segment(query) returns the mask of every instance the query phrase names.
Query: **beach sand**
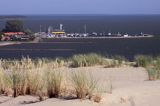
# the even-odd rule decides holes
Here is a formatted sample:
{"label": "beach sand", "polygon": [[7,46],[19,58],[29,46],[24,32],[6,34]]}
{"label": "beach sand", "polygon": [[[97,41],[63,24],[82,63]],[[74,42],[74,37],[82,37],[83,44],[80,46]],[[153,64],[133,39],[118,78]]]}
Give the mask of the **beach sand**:
{"label": "beach sand", "polygon": [[22,44],[19,42],[0,42],[0,46],[4,46],[17,44]]}
{"label": "beach sand", "polygon": [[148,75],[144,68],[138,67],[139,68],[133,67],[125,66],[117,68],[104,68],[101,66],[95,66],[95,67],[75,68],[64,68],[64,69],[67,74],[73,71],[80,70],[86,70],[92,72],[92,74],[99,82],[99,87],[105,92],[101,93],[102,97],[102,101],[100,103],[96,103],[92,101],[88,100],[81,100],[75,99],[71,100],[55,99],[56,98],[46,100],[41,102],[38,102],[38,97],[30,96],[20,96],[16,98],[8,97],[4,96],[0,96],[0,106],[24,106],[22,105],[29,106],[160,106],[160,80],[154,81],[148,81]]}

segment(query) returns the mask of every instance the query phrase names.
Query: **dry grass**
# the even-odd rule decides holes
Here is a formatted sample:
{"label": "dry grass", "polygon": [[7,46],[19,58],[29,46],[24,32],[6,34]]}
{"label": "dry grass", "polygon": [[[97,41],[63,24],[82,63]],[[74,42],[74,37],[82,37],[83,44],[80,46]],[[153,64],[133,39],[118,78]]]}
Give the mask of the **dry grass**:
{"label": "dry grass", "polygon": [[[95,94],[96,89],[98,84],[97,85],[98,81],[94,78],[93,78],[92,74],[86,71],[82,70],[78,70],[70,75],[69,78],[63,75],[63,72],[60,67],[67,66],[71,61],[71,66],[74,67],[82,67],[98,65],[104,65],[107,67],[118,67],[122,65],[126,60],[122,57],[117,56],[113,59],[107,59],[102,56],[95,54],[91,53],[93,54],[81,55],[76,55],[74,56],[68,61],[61,58],[56,58],[55,60],[43,59],[39,59],[33,60],[29,58],[23,58],[20,60],[0,60],[0,94],[13,95],[13,97],[16,97],[20,95],[34,95],[39,96],[40,100],[44,100],[43,98],[44,96],[53,97],[57,97],[61,96],[62,93],[64,88],[62,86],[66,80],[72,81],[69,83],[72,83],[72,87],[74,87],[74,91],[67,91],[72,93],[69,95],[71,95],[75,94],[77,98],[83,99],[87,98],[91,99]],[[160,78],[160,58],[158,57],[154,59],[150,57],[141,56],[137,56],[136,59],[137,65],[146,67],[149,77],[150,80],[155,80]],[[112,91],[112,86],[110,86],[110,94]],[[98,97],[97,96],[95,101],[99,102],[98,101]],[[66,91],[69,88],[65,88]],[[68,85],[65,86],[68,87]]]}
{"label": "dry grass", "polygon": [[91,53],[90,54],[86,54],[82,55],[83,54],[78,55],[74,55],[71,59],[70,57],[71,64],[71,67],[85,67],[90,66],[101,65],[105,63],[105,58],[102,56],[97,54]]}
{"label": "dry grass", "polygon": [[100,95],[94,95],[91,99],[95,102],[100,103],[102,99],[102,96]]}
{"label": "dry grass", "polygon": [[59,96],[61,92],[59,91],[61,91],[61,87],[63,79],[62,71],[61,73],[60,71],[55,69],[49,68],[47,72],[46,71],[47,80],[46,78],[47,86],[47,90],[49,98],[55,97],[59,97]]}
{"label": "dry grass", "polygon": [[74,89],[75,89],[77,98],[82,99],[84,99],[88,96],[90,98],[92,97],[93,93],[97,86],[97,80],[95,80],[91,74],[92,73],[87,73],[87,72],[83,70],[78,70],[80,71],[74,72],[71,74],[71,79]]}
{"label": "dry grass", "polygon": [[7,89],[9,88],[10,84],[9,84],[7,75],[5,74],[3,69],[1,67],[0,69],[0,94],[4,94],[7,93]]}
{"label": "dry grass", "polygon": [[[20,95],[41,95],[49,95],[49,97],[53,96],[56,97],[59,95],[62,77],[60,72],[54,70],[54,68],[57,68],[63,66],[64,62],[61,60],[56,59],[55,61],[46,59],[41,59],[33,60],[29,58],[23,58],[20,60],[12,60],[14,61],[2,60],[0,62],[0,94],[3,94],[8,91],[10,90],[14,93],[12,93],[13,97],[16,97]],[[51,90],[52,94],[49,93],[49,87]]]}
{"label": "dry grass", "polygon": [[110,63],[110,61],[109,61],[102,56],[95,54],[91,53],[93,54],[81,55],[76,55],[72,57],[69,61],[67,61],[61,58],[57,58],[54,60],[44,59],[39,59],[33,60],[29,58],[23,58],[20,60],[0,60],[0,94],[13,95],[13,97],[16,97],[20,95],[34,95],[39,97],[40,101],[45,99],[43,98],[47,96],[50,98],[55,97],[60,97],[62,92],[64,88],[62,86],[67,79],[74,89],[69,90],[67,87],[69,86],[67,84],[65,90],[67,90],[70,92],[70,96],[71,95],[75,94],[77,98],[82,99],[94,99],[95,102],[99,102],[101,100],[101,96],[96,96],[95,93],[97,89],[98,81],[93,77],[91,73],[87,72],[88,71],[81,70],[74,72],[68,77],[64,76],[63,71],[60,67],[67,66],[71,61],[71,66],[74,67],[82,67],[98,65],[113,65],[117,64],[117,63],[113,63],[118,60],[118,65],[122,63],[121,59],[118,58],[118,59]]}

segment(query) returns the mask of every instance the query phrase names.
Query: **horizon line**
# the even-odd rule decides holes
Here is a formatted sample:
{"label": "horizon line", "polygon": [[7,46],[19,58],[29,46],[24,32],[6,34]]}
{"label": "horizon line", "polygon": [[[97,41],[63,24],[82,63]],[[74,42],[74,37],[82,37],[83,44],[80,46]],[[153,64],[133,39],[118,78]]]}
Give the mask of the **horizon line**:
{"label": "horizon line", "polygon": [[92,16],[98,15],[101,16],[102,15],[106,16],[109,15],[107,16],[111,15],[109,16],[114,15],[160,15],[160,14],[99,14],[101,13],[97,14],[45,14],[41,13],[43,14],[0,14],[0,16],[31,16],[29,15],[34,16],[45,15],[43,16],[47,15],[50,16],[48,15],[53,16],[65,16],[63,15],[68,16],[66,15],[71,16],[77,16],[81,15]]}

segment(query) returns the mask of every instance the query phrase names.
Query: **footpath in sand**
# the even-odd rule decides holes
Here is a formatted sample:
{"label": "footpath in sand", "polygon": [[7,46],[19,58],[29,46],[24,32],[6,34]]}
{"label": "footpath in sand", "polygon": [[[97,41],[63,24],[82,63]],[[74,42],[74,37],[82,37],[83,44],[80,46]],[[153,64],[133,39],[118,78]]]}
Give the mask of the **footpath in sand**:
{"label": "footpath in sand", "polygon": [[46,100],[41,102],[37,102],[38,98],[37,97],[29,96],[20,96],[16,98],[7,97],[3,96],[0,96],[0,106],[160,106],[160,80],[154,81],[148,81],[148,75],[144,68],[140,68],[130,67],[126,66],[118,68],[104,68],[100,66],[95,66],[97,67],[76,68],[66,68],[67,72],[75,71],[79,69],[84,70],[91,71],[94,77],[98,79],[100,83],[99,84],[101,88],[105,88],[106,92],[111,92],[109,93],[103,93],[102,96],[103,100],[99,103],[95,103],[91,101],[87,100],[70,100],[54,99],[56,98]]}

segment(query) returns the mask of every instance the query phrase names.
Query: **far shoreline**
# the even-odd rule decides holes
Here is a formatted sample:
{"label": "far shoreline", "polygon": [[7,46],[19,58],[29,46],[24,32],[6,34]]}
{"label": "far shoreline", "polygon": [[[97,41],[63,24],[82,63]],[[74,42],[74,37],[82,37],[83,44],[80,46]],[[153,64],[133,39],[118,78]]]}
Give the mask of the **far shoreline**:
{"label": "far shoreline", "polygon": [[100,39],[121,39],[134,38],[154,38],[157,36],[152,35],[150,36],[136,36],[122,37],[124,36],[120,37],[54,37],[48,38],[50,37],[46,38],[41,38],[44,39],[66,39],[64,38],[69,39],[80,39],[81,38],[88,39],[92,38],[90,39],[94,38],[93,39],[95,38]]}
{"label": "far shoreline", "polygon": [[1,41],[0,43],[0,47],[3,46],[12,45],[17,44],[21,44],[21,42],[17,42],[13,41],[15,42],[9,41]]}

